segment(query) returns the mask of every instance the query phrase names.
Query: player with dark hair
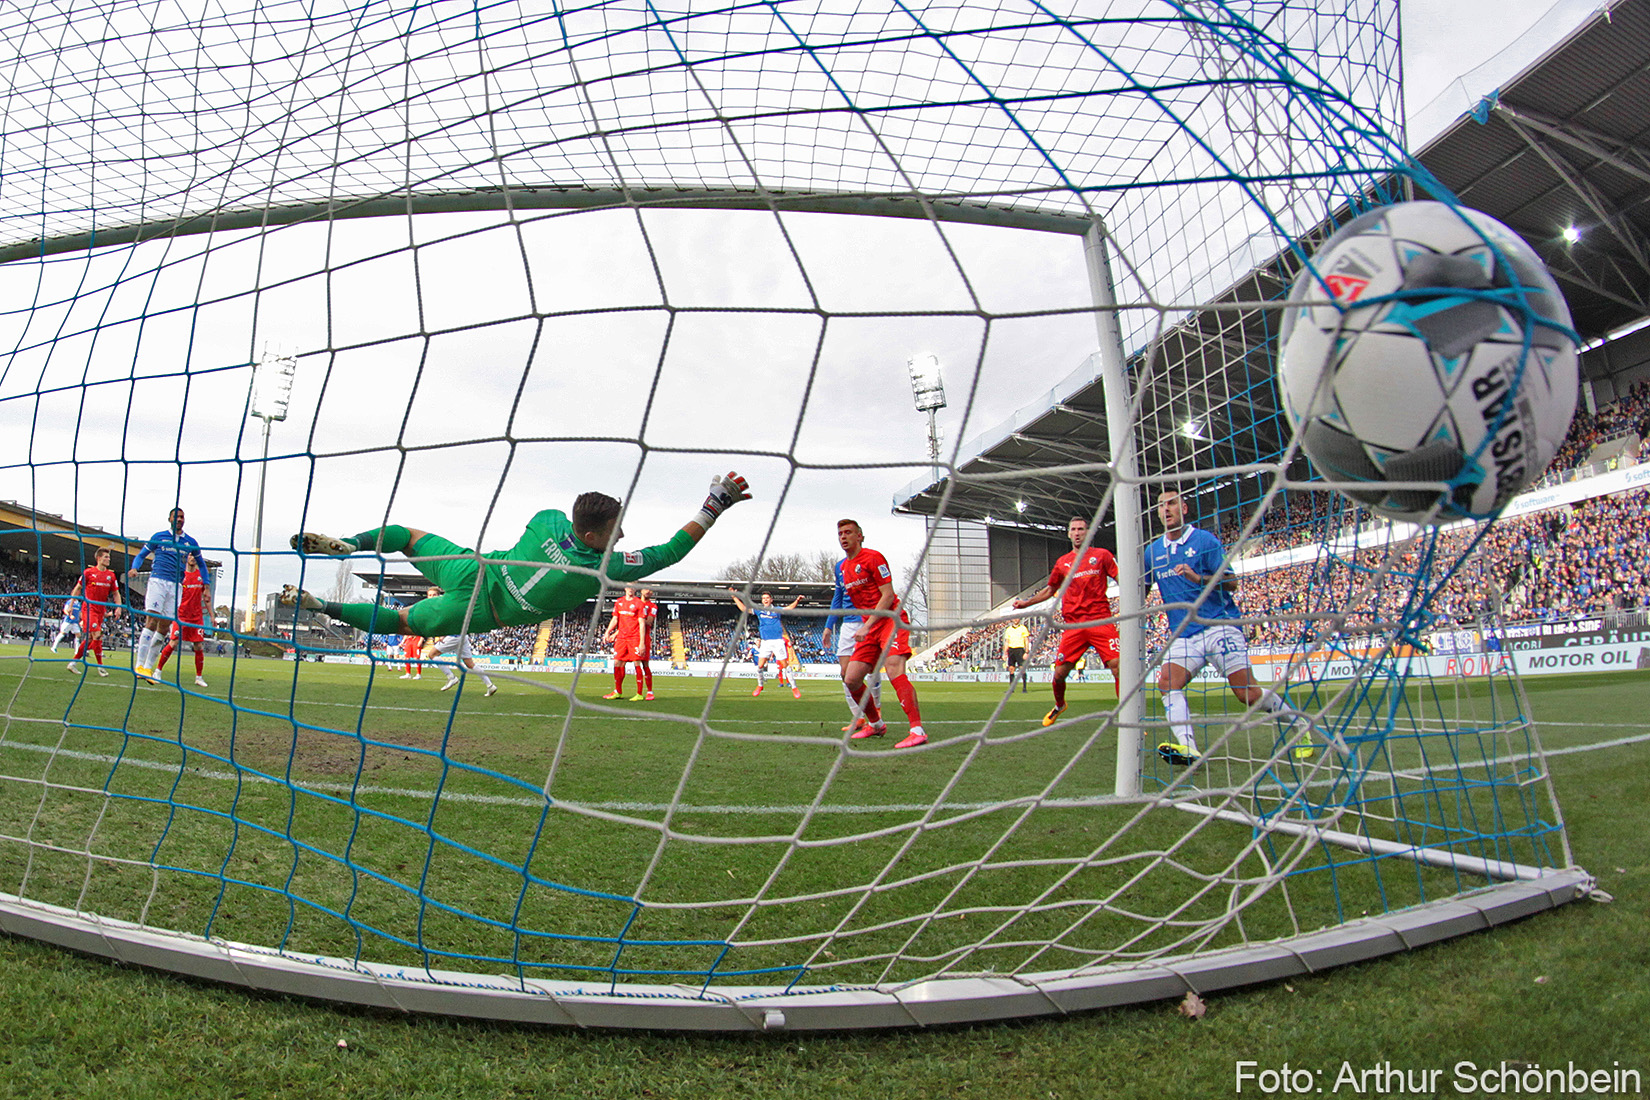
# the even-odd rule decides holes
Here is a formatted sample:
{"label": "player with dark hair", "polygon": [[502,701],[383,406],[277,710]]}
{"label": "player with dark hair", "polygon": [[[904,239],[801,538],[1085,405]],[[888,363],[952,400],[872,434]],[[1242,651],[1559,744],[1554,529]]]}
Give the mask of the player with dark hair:
{"label": "player with dark hair", "polygon": [[325,602],[290,585],[283,588],[280,604],[318,611],[370,633],[394,630],[430,637],[538,623],[581,605],[602,589],[602,578],[622,582],[647,576],[682,560],[727,508],[750,497],[746,481],[735,473],[715,477],[699,511],[666,543],[633,552],[611,550],[624,534],[618,522],[622,503],[610,496],[592,491],[575,499],[572,516],[548,508],[533,517],[517,544],[510,550],[480,553],[428,532],[402,526],[376,527],[344,540],[307,532],[292,536],[292,547],[310,555],[345,556],[359,552],[406,554],[426,578],[443,589],[445,594],[399,609],[372,603]]}
{"label": "player with dark hair", "polygon": [[[1170,640],[1158,680],[1174,741],[1159,744],[1157,752],[1169,764],[1187,767],[1200,757],[1184,688],[1205,664],[1212,664],[1226,678],[1234,695],[1246,705],[1258,705],[1283,721],[1293,722],[1286,704],[1275,692],[1260,685],[1253,678],[1245,635],[1238,621],[1242,616],[1234,594],[1240,579],[1227,570],[1223,548],[1217,536],[1186,522],[1188,507],[1182,494],[1169,488],[1161,493],[1156,507],[1165,532],[1145,548],[1146,584],[1155,583],[1165,607]],[[1304,743],[1293,750],[1297,758],[1311,757],[1315,749]],[[1203,589],[1218,577],[1206,596]]]}
{"label": "player with dark hair", "polygon": [[631,701],[644,701],[646,697],[641,654],[643,629],[642,618],[644,602],[637,596],[635,586],[625,585],[622,596],[615,600],[612,615],[603,636],[603,644],[614,646],[613,661],[614,689],[602,697],[609,700],[622,698],[627,665],[636,664],[636,692]]}
{"label": "player with dark hair", "polygon": [[209,574],[197,540],[184,532],[185,513],[181,507],[174,507],[168,515],[169,527],[152,535],[128,570],[128,578],[134,578],[147,562],[151,562],[151,573],[145,592],[145,625],[133,642],[133,660],[136,674],[143,679],[154,680],[155,655],[165,641],[171,623],[176,621],[180,586],[188,563],[192,561],[203,578]]}
{"label": "player with dark hair", "polygon": [[1064,626],[1052,678],[1053,707],[1044,717],[1043,726],[1051,726],[1066,707],[1065,692],[1067,677],[1091,647],[1117,680],[1119,663],[1118,632],[1114,625],[1097,621],[1112,617],[1106,583],[1118,577],[1117,563],[1111,551],[1095,545],[1084,549],[1089,533],[1089,520],[1079,516],[1068,520],[1068,535],[1073,549],[1056,561],[1046,586],[1027,598],[1013,600],[1014,609],[1023,609],[1047,599],[1064,588],[1060,615],[1065,624],[1091,624],[1086,626]]}
{"label": "player with dark hair", "polygon": [[878,706],[866,685],[867,676],[880,665],[910,722],[910,733],[894,747],[911,748],[927,743],[915,690],[905,673],[905,662],[912,652],[907,628],[909,621],[893,588],[890,568],[884,555],[864,546],[864,533],[858,522],[852,519],[838,520],[838,542],[845,555],[841,572],[851,604],[862,612],[864,620],[856,647],[843,678],[868,724],[850,733],[852,740],[884,735],[887,730]]}
{"label": "player with dark hair", "polygon": [[203,688],[210,686],[204,679],[204,613],[203,603],[205,584],[201,575],[192,562],[183,575],[176,612],[178,621],[171,625],[170,635],[159,655],[155,670],[158,675],[177,646],[186,643],[192,646],[196,671],[195,684]]}
{"label": "player with dark hair", "polygon": [[76,663],[82,662],[89,647],[95,656],[100,676],[108,676],[103,664],[102,628],[105,617],[118,618],[121,605],[114,597],[119,588],[119,577],[110,569],[111,551],[105,547],[98,547],[94,553],[94,564],[86,567],[71,592],[70,599],[79,599],[81,608],[82,630],[81,640],[74,657],[66,666],[68,671],[76,673],[83,671],[84,666]]}
{"label": "player with dark hair", "polygon": [[655,698],[653,688],[653,676],[650,665],[651,653],[657,620],[658,607],[653,598],[653,590],[644,587],[639,593],[641,604],[639,618],[641,626],[640,643],[638,651],[638,663],[641,677],[645,680],[645,684],[640,685],[645,701],[651,701]]}
{"label": "player with dark hair", "polygon": [[804,602],[804,597],[800,595],[782,609],[775,606],[770,592],[762,592],[760,606],[750,608],[740,598],[734,588],[730,587],[729,591],[735,604],[741,612],[751,615],[757,621],[758,633],[756,668],[757,686],[752,693],[753,697],[759,695],[764,691],[766,662],[773,660],[781,683],[790,687],[795,698],[801,698],[800,688],[788,674],[789,650],[781,617],[782,612],[794,610]]}

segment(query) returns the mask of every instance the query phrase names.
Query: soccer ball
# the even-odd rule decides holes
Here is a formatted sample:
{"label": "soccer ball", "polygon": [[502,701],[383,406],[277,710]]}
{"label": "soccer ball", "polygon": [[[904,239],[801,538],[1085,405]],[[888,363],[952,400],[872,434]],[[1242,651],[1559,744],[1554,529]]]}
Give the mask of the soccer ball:
{"label": "soccer ball", "polygon": [[[1391,519],[1437,522],[1492,514],[1540,475],[1552,460],[1574,415],[1578,385],[1577,354],[1567,305],[1538,255],[1510,229],[1480,212],[1429,200],[1396,204],[1365,213],[1344,226],[1322,246],[1296,282],[1281,324],[1279,378],[1283,402],[1304,450],[1322,476],[1335,482],[1370,482],[1369,489],[1343,489],[1349,497]],[[1447,482],[1449,492],[1387,488],[1382,482]]]}

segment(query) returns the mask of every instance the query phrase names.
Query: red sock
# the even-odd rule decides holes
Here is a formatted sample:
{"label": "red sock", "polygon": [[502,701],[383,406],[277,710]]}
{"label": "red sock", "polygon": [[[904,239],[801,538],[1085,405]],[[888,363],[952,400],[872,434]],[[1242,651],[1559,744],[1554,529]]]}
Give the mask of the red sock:
{"label": "red sock", "polygon": [[103,649],[101,639],[99,638],[91,643],[92,649],[99,665],[104,664],[103,655]]}
{"label": "red sock", "polygon": [[649,662],[644,661],[639,664],[640,671],[639,676],[645,679],[645,691],[652,691],[653,679]]}
{"label": "red sock", "polygon": [[82,638],[75,654],[74,659],[78,661],[83,659],[87,650],[91,643],[90,638]]}
{"label": "red sock", "polygon": [[163,669],[173,650],[172,644],[169,641],[163,648],[159,656],[156,667],[157,670]]}
{"label": "red sock", "polygon": [[1053,700],[1055,707],[1065,707],[1065,682],[1063,678],[1056,677],[1051,683]]}
{"label": "red sock", "polygon": [[621,663],[616,663],[614,669],[615,691],[622,694],[625,677],[625,664]]}
{"label": "red sock", "polygon": [[882,717],[874,696],[869,687],[862,682],[854,693],[856,704],[861,707],[865,720],[871,725],[876,725],[882,721]]}
{"label": "red sock", "polygon": [[194,654],[197,677],[203,676],[204,666],[204,651],[201,649],[195,649]]}
{"label": "red sock", "polygon": [[889,679],[895,691],[901,706],[913,727],[922,725],[917,698],[913,686],[906,675],[902,674]]}

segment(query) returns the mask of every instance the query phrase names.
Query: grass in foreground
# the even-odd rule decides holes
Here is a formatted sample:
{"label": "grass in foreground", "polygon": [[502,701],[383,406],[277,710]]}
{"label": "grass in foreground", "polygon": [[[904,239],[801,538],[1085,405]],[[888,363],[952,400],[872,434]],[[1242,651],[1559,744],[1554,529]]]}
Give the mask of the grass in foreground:
{"label": "grass in foreground", "polygon": [[[1628,978],[1646,963],[1646,836],[1650,750],[1641,744],[1555,757],[1553,768],[1580,861],[1619,899],[1611,907],[1585,903],[1448,945],[1303,981],[1214,997],[1208,1018],[1191,1024],[1163,1004],[1048,1021],[936,1033],[729,1040],[664,1036],[584,1035],[448,1021],[395,1019],[206,987],[79,958],[31,943],[0,940],[0,1019],[6,1020],[0,1095],[547,1095],[551,1094],[697,1096],[745,1094],[930,1095],[1228,1095],[1236,1058],[1335,1069],[1343,1057],[1368,1066],[1384,1058],[1447,1067],[1458,1059],[1576,1062],[1604,1066],[1644,1050],[1635,1030],[1650,998]],[[1549,744],[1577,744],[1644,730],[1636,678],[1530,682],[1535,712],[1576,722],[1550,730]],[[592,797],[622,785],[657,786],[649,765],[593,742],[571,754]],[[727,698],[728,714],[793,714],[794,700]],[[1030,730],[1046,699],[1035,692],[1012,701],[1007,718]],[[501,758],[535,757],[530,730],[517,730],[496,750]],[[484,701],[467,695],[454,730],[486,705],[515,700],[513,694]],[[960,693],[954,704],[977,716],[992,691],[976,699]],[[427,704],[433,691],[388,699],[383,706]],[[839,720],[836,696],[827,696],[816,724]],[[948,693],[932,692],[942,722]],[[179,718],[152,721],[157,737]],[[869,778],[859,797],[883,793]],[[417,763],[385,760],[379,772]],[[553,713],[528,723],[552,727]]]}

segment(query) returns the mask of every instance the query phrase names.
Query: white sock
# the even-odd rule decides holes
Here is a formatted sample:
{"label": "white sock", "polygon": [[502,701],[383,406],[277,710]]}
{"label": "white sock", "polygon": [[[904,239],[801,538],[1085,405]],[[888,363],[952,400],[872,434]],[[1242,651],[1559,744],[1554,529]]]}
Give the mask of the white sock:
{"label": "white sock", "polygon": [[1285,708],[1286,704],[1272,689],[1266,689],[1259,704],[1264,710],[1274,713]]}
{"label": "white sock", "polygon": [[1197,746],[1191,723],[1190,709],[1183,691],[1169,691],[1163,696],[1168,719],[1177,741],[1182,745],[1195,750]]}
{"label": "white sock", "polygon": [[881,690],[883,682],[882,672],[878,671],[868,678],[867,683],[869,684],[873,698],[880,709],[881,706]]}
{"label": "white sock", "polygon": [[150,628],[145,627],[140,635],[138,656],[141,667],[153,669],[156,649],[160,638],[158,633]]}

